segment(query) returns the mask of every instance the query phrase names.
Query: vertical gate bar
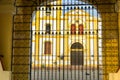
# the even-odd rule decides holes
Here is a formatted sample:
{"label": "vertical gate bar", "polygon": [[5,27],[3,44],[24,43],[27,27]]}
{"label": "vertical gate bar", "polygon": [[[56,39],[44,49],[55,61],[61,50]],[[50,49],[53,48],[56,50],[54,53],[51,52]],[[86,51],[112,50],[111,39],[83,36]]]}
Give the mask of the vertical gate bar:
{"label": "vertical gate bar", "polygon": [[[66,63],[65,65],[67,67],[65,68],[66,74],[66,79],[64,80],[68,80],[68,47],[66,49],[66,56],[65,54],[66,60],[65,59]],[[66,24],[65,28],[66,26],[66,32],[67,42],[68,40],[68,27],[67,29],[68,25],[68,21],[67,23],[68,20],[66,18],[68,18],[68,16],[69,15],[65,14],[65,24]],[[69,6],[65,6],[66,8],[67,11],[69,9],[67,7]],[[67,43],[67,47],[68,46],[68,42],[65,43]],[[66,68],[67,68],[67,69],[66,70]]]}
{"label": "vertical gate bar", "polygon": [[[91,22],[91,18],[93,18],[93,15],[90,15],[89,24],[90,36],[89,37],[90,41],[89,39],[90,43],[89,43],[91,46],[91,42],[93,39],[93,44],[92,42],[93,47],[92,45],[89,50],[89,53],[90,57],[89,55],[90,59],[90,75],[89,73],[90,77],[90,80],[93,80],[91,79],[92,77],[92,54],[95,52],[91,53],[92,46],[93,48],[94,44],[94,35],[93,31],[94,33],[94,29],[95,28],[91,29],[91,24],[90,26]],[[87,8],[89,8],[89,14],[91,14],[91,5]],[[92,22],[93,22],[93,21],[92,20]],[[94,27],[94,26],[93,25],[93,27]],[[92,37],[92,38],[91,39],[91,37]],[[93,51],[94,51],[94,50],[93,49]]]}
{"label": "vertical gate bar", "polygon": [[[46,65],[47,67],[46,63],[47,65],[46,60],[46,55],[45,51],[46,53],[45,49],[46,51],[45,47],[46,49],[45,41],[46,43],[46,37],[47,39],[46,34],[46,26],[47,20],[47,16],[45,15],[45,20],[43,17],[44,22],[43,27],[44,25],[44,43],[43,41],[44,48],[44,52],[43,53],[45,57],[45,67],[44,76],[44,80],[47,80],[47,77],[46,74],[47,76]],[[45,8],[45,12],[46,14],[47,9],[46,5],[47,7],[47,2],[44,4],[45,6],[44,10]]]}
{"label": "vertical gate bar", "polygon": [[[85,70],[84,71],[85,66],[83,66],[87,64],[85,63],[83,64],[82,69],[82,79],[86,78],[84,77],[85,75],[84,76]],[[83,7],[81,5],[80,8],[82,12],[81,11],[82,16],[81,14],[82,18],[81,16],[82,22],[82,24],[85,17],[83,14]],[[87,62],[86,61],[86,54],[82,54],[85,56],[83,56],[84,58],[84,62]],[[85,32],[86,34],[86,29],[85,28],[84,35],[86,39],[86,35]],[[85,23],[84,25],[86,25]],[[83,37],[82,38],[83,40]],[[85,42],[86,44],[86,41]],[[85,46],[86,48],[86,45]],[[84,48],[83,47],[83,49],[84,49]]]}
{"label": "vertical gate bar", "polygon": [[[95,37],[93,37],[97,35],[95,33],[95,29],[94,22],[95,24],[94,18],[94,14],[93,16],[94,10],[93,12],[93,7],[92,5],[90,9],[91,11],[92,20],[91,18],[92,21],[90,23],[90,27],[93,27],[92,30],[93,30],[92,33],[92,38],[93,36],[92,40],[93,39],[92,43],[93,41],[93,45],[92,49],[93,47],[93,52],[91,56],[90,55],[91,59],[91,80],[95,80],[93,79],[94,73],[93,75],[94,71],[94,60],[95,48],[94,50],[95,46]],[[91,25],[92,25],[93,26],[91,26]],[[97,45],[97,47],[98,47],[98,46]],[[91,51],[90,52],[91,54]]]}
{"label": "vertical gate bar", "polygon": [[43,30],[44,26],[43,28],[44,23],[43,18],[44,12],[45,12],[43,7],[42,6],[40,10],[42,13],[42,19],[41,22],[42,22],[41,26],[42,24],[41,31],[42,40],[41,45],[41,80],[43,79],[43,74],[44,76],[43,71],[44,73],[43,67],[45,67],[45,65],[43,63],[44,58],[43,60],[44,49],[43,45],[45,44],[43,44],[44,32],[43,33],[44,28]]}
{"label": "vertical gate bar", "polygon": [[[43,26],[41,28],[41,25],[43,25],[42,23],[41,16],[40,17],[40,22],[39,20],[40,24],[40,56],[39,55],[40,59],[39,58],[40,62],[39,64],[41,65],[39,66],[40,68],[39,72],[40,70],[39,79],[42,80],[42,53],[43,49],[42,45],[43,39],[42,41],[43,37],[42,32],[43,27],[42,29]],[[40,6],[40,10],[39,10],[41,15],[42,15],[43,16],[42,6],[41,8]],[[41,4],[41,0],[40,0],[40,4]]]}
{"label": "vertical gate bar", "polygon": [[[90,22],[89,24],[90,20],[90,14],[88,17],[88,24],[87,22],[88,30],[88,36],[87,36],[89,48],[88,47],[88,51],[87,58],[88,56],[87,69],[87,74],[86,72],[87,79],[89,79],[88,74],[89,76],[90,71],[89,67],[90,69],[90,47],[91,49],[90,42],[90,36],[91,34],[90,33],[91,31],[89,26]],[[86,12],[87,10],[89,14],[89,7],[88,9],[89,5],[88,7],[86,3],[84,4],[86,4],[85,9],[86,7]],[[87,17],[87,16],[86,15],[86,17]]]}
{"label": "vertical gate bar", "polygon": [[[62,47],[60,47],[60,56],[59,54],[60,57],[60,61],[61,59],[60,64],[60,72],[61,70],[60,75],[60,80],[63,79],[64,79],[64,67],[63,69],[64,65],[64,58],[63,59],[61,57],[63,56],[64,57],[64,28],[65,28],[64,23],[64,13],[63,16],[62,20],[63,20],[62,24],[63,30],[62,29],[63,34],[61,35],[62,37],[63,38],[59,37],[62,39],[59,39],[61,42],[63,41],[63,43]],[[64,12],[65,11],[64,6],[62,10]],[[63,46],[63,51],[62,53],[62,48]],[[61,19],[60,20],[61,22]],[[62,77],[62,78],[61,79],[61,77]],[[61,41],[61,40],[62,40],[62,41]]]}
{"label": "vertical gate bar", "polygon": [[[74,72],[74,79],[76,80],[76,72],[77,68],[76,67],[79,63],[77,61],[78,59],[77,54],[74,56],[76,57],[76,61],[75,59],[76,63]],[[75,17],[74,15],[74,22],[75,20],[74,24],[75,22],[76,28],[77,28],[76,21],[76,11],[75,0],[73,4],[74,6],[73,5],[74,13]],[[78,30],[76,29],[74,37],[75,43],[77,40],[76,41],[77,37],[76,39],[77,35],[77,31]],[[77,50],[75,50],[75,54],[76,52],[77,53]],[[77,44],[76,47],[78,47]]]}
{"label": "vertical gate bar", "polygon": [[[100,48],[97,47],[97,53],[98,53],[97,57],[98,61],[97,59],[98,63],[97,64],[98,69],[97,67],[98,71],[97,73],[98,73],[97,76],[98,76],[98,80],[99,80],[99,52],[98,49]],[[97,13],[97,30],[98,28],[98,11]],[[97,45],[98,47],[98,34],[97,36]],[[96,7],[98,8],[98,4]]]}
{"label": "vertical gate bar", "polygon": [[[55,44],[56,48],[56,54],[55,52],[56,56],[56,57],[55,61],[56,59],[55,64],[53,75],[56,74],[57,75],[58,70],[57,72],[56,68],[57,64],[57,60],[58,54],[61,54],[57,51],[59,51],[58,48],[57,43],[61,44],[60,43],[59,41],[58,43],[58,39],[56,38],[58,38],[56,32],[57,34],[57,26],[58,28],[57,21],[57,8],[55,7],[53,7],[53,9],[55,12],[54,16],[55,15],[56,15],[55,19],[56,17],[55,22],[56,20],[55,25],[56,23],[55,27],[56,25],[56,29],[54,33],[55,35],[56,43],[55,41],[56,46]],[[57,80],[57,78],[55,75],[55,79]],[[55,4],[56,3],[52,4],[55,5]],[[60,46],[60,45],[59,44],[59,46]],[[58,58],[58,60],[59,60],[59,59]],[[59,64],[60,64],[60,63],[59,62]],[[59,73],[58,72],[58,74],[59,74]]]}
{"label": "vertical gate bar", "polygon": [[[67,58],[67,80],[69,80],[69,68],[68,70],[69,66],[69,51],[68,50],[71,50],[67,47],[67,55],[66,54]],[[67,26],[66,24],[67,32],[67,39],[69,36],[69,27],[68,23],[69,19],[68,21],[68,16],[69,16],[67,12],[67,18],[66,22]],[[69,44],[68,38],[67,40],[67,45]],[[67,5],[67,10],[69,10],[68,6]]]}
{"label": "vertical gate bar", "polygon": [[[82,59],[83,57],[82,61],[83,59],[82,63],[83,63],[82,65],[78,67],[78,80],[81,79],[83,80],[83,72],[84,60],[84,43],[83,43],[84,37],[83,39],[84,34],[84,30],[82,32],[82,34],[79,33],[81,33],[79,29],[79,25],[78,28],[78,40],[79,38],[78,42],[83,41],[81,42],[83,45],[82,52]],[[81,8],[81,5],[78,5],[78,22],[79,20],[78,25],[83,24],[83,30],[84,28],[84,24],[82,23],[84,23],[83,18],[83,12]],[[81,40],[80,41],[80,37],[81,35]],[[80,21],[81,18],[81,23]],[[78,2],[78,4],[79,4],[79,3]]]}
{"label": "vertical gate bar", "polygon": [[[82,36],[82,44],[83,44],[82,53],[83,54],[82,58],[83,57],[83,61],[82,61],[83,63],[80,69],[81,70],[81,74],[80,71],[79,72],[80,74],[79,75],[81,76],[78,78],[78,80],[81,79],[83,80],[84,79],[84,75],[83,74],[84,74],[83,67],[84,67],[84,44],[83,41],[84,39],[83,36],[85,36],[85,34],[84,34],[84,30],[82,34],[79,34],[79,36]],[[84,20],[83,20],[83,12],[81,8],[81,6],[78,6],[78,10],[80,9],[80,11],[78,11],[78,14],[80,14],[80,17],[82,21],[81,21],[82,23],[79,22],[79,24],[83,24],[84,25],[83,23],[84,23]],[[83,29],[84,29],[84,26],[83,26]],[[78,17],[79,20],[79,17]],[[80,8],[79,8],[80,7]],[[81,11],[81,12],[80,11]],[[79,38],[79,37],[78,38]],[[82,75],[82,76],[81,75]]]}
{"label": "vertical gate bar", "polygon": [[[78,74],[77,77],[78,75],[77,80],[79,80],[81,78],[82,80],[82,74],[80,72],[80,66],[83,67],[84,63],[83,60],[84,62],[83,55],[84,57],[83,52],[84,47],[83,40],[83,32],[82,30],[81,39],[81,43],[80,40],[80,33],[79,29],[80,21],[79,19],[81,19],[82,24],[81,22],[82,25],[83,23],[83,21],[80,17],[82,16],[82,12],[80,15],[79,8],[79,1],[78,4],[76,5],[78,5],[76,9],[77,9],[77,14],[76,12],[78,23],[78,29],[77,27],[78,31],[77,33],[78,35],[78,42],[82,44],[82,46],[83,46],[81,50],[83,51],[81,51],[82,57],[82,61],[83,59],[82,64],[82,65],[78,65],[77,74]],[[81,70],[82,73],[82,68]],[[82,11],[82,10],[81,9],[81,11]],[[81,57],[80,56],[80,58],[81,58]]]}
{"label": "vertical gate bar", "polygon": [[[63,22],[63,57],[66,57],[65,56],[65,48],[64,50],[65,46],[65,15],[64,13]],[[64,70],[65,64],[65,59],[63,58],[63,80],[64,80],[64,77],[65,73],[64,75],[65,70],[64,72],[65,68]],[[65,13],[65,5],[63,9],[64,11]]]}
{"label": "vertical gate bar", "polygon": [[[71,46],[70,44],[69,50],[70,54],[69,52],[69,62],[70,60],[69,64],[70,62],[69,67],[69,79],[67,80],[72,80],[72,69],[71,65],[72,67],[71,60]],[[71,11],[70,13],[68,13],[69,18],[68,16],[68,18],[70,20],[67,20],[72,22],[72,15],[71,17],[72,13]],[[71,30],[71,25],[68,25],[69,27],[68,26],[69,30],[69,37],[72,37]],[[68,6],[68,10],[70,11],[71,10],[71,6]],[[71,45],[72,43],[72,39],[70,43]],[[73,0],[69,0],[69,2],[71,1]],[[70,5],[70,3],[67,4]]]}
{"label": "vertical gate bar", "polygon": [[[62,71],[62,69],[61,71],[62,67],[61,58],[60,58],[62,53],[61,52],[62,48],[61,50],[61,45],[58,46],[60,47],[59,54],[59,80],[63,79],[61,78],[62,74],[61,75]],[[62,35],[56,35],[59,36],[59,41],[58,39],[59,44],[63,44],[61,42],[61,37],[63,37],[63,33]],[[60,14],[56,14],[59,12],[57,10],[57,13],[55,14],[59,15]],[[58,7],[55,9],[59,10]],[[59,27],[58,24],[57,27]],[[58,33],[58,28],[57,31]],[[58,19],[57,20],[58,22]],[[61,19],[60,20],[61,22]],[[62,26],[63,26],[63,25],[62,24]]]}
{"label": "vertical gate bar", "polygon": [[[72,68],[73,75],[72,73],[72,79],[75,79],[74,75],[75,77],[75,69],[76,59],[74,57],[75,63],[73,66],[72,64],[73,68],[72,66],[73,70]],[[75,17],[76,16],[73,16],[75,12],[75,11],[73,3],[75,2],[71,2],[72,8],[72,13],[73,19],[71,20],[75,21]],[[75,35],[76,31],[75,29],[75,34],[74,32],[72,36],[73,42],[75,41],[75,37],[74,37],[76,34]],[[74,25],[75,23],[74,21]],[[76,26],[77,25],[75,25],[75,26]],[[76,27],[75,28],[76,30]],[[76,52],[75,51],[75,53],[76,53]],[[75,55],[75,57],[76,57],[76,56]],[[72,23],[72,24],[73,24],[73,23]]]}
{"label": "vertical gate bar", "polygon": [[[88,48],[87,46],[86,54],[85,58],[86,56],[86,63],[85,72],[85,76],[86,80],[87,80],[87,74],[86,76],[87,70],[87,63],[88,59],[87,61],[88,57],[87,54],[88,56]],[[86,41],[88,36],[88,28],[87,26],[86,33]],[[85,10],[86,11],[86,7],[82,7],[84,11]],[[86,12],[85,14],[85,22],[87,18],[86,17]],[[85,42],[87,43],[85,44],[88,44],[88,41]],[[84,24],[87,25],[87,23]]]}
{"label": "vertical gate bar", "polygon": [[[86,74],[87,80],[89,79],[88,75],[90,70],[89,71],[90,65],[90,55],[89,51],[91,47],[90,44],[90,29],[89,25],[90,19],[89,21],[90,17],[90,14],[88,17],[88,23],[87,24],[88,28],[87,26],[88,34],[87,38],[89,47],[88,46],[88,50],[87,53],[88,51],[87,55],[87,59],[88,57],[87,62],[87,73]],[[85,5],[86,3],[85,8],[86,10],[84,11],[88,11],[89,14],[89,7],[88,9],[86,2]],[[87,14],[87,13],[86,12],[86,14]],[[87,16],[86,15],[86,17],[87,17]]]}
{"label": "vertical gate bar", "polygon": [[[78,65],[75,65],[75,80],[77,80],[77,66],[79,66],[79,64],[78,60],[79,62],[78,58],[79,60],[79,55],[77,55],[79,51],[76,50],[76,54],[77,52],[76,57],[76,64]],[[78,25],[76,25],[76,31],[75,38],[75,42],[79,42],[77,40],[78,34],[77,32],[78,30],[77,31],[78,27],[77,29]],[[75,14],[74,12],[75,18],[75,23],[78,23],[76,21],[77,15],[76,10],[76,6],[74,6]],[[74,5],[77,5],[75,3],[74,1]],[[77,46],[76,44],[77,48],[79,47]]]}
{"label": "vertical gate bar", "polygon": [[[77,30],[78,29],[77,31],[78,39],[79,44],[80,42],[80,38],[79,40],[80,36],[79,38],[80,34],[79,33],[79,23],[80,25],[79,19],[79,15],[80,17],[79,12],[79,7],[78,5],[76,9],[77,11],[76,12],[77,18],[78,22],[77,20],[78,26]],[[79,80],[81,78],[80,75],[80,70],[79,72],[80,68],[80,65],[78,65],[77,74],[78,74],[77,77],[78,75],[77,80]],[[80,43],[83,44],[83,40],[81,39],[82,42]],[[78,1],[78,4],[77,5],[80,3]],[[82,13],[81,14],[82,16]],[[83,23],[83,22],[82,21],[82,23]],[[81,36],[82,36],[82,35],[81,34]],[[83,51],[83,48],[82,49]]]}
{"label": "vertical gate bar", "polygon": [[[90,16],[88,16],[88,24],[87,22],[88,28],[88,33],[87,37],[89,48],[88,46],[88,50],[87,53],[88,51],[87,55],[87,59],[88,57],[87,62],[87,70],[86,74],[87,80],[89,79],[88,75],[89,73],[89,69],[88,68],[90,64],[89,65],[90,61],[89,56],[90,52],[89,54],[90,45],[90,41],[89,37],[90,35],[89,22]],[[89,8],[88,10],[87,5],[85,2],[85,11],[88,11],[89,13]],[[86,14],[87,14],[87,13],[86,12]],[[86,17],[87,19],[87,16]]]}
{"label": "vertical gate bar", "polygon": [[[91,11],[92,20],[91,18],[92,22],[90,22],[90,28],[92,23],[93,28],[91,29],[93,29],[92,34],[92,38],[93,36],[92,40],[93,44],[92,49],[93,47],[93,52],[91,56],[90,54],[91,62],[91,80],[95,80],[93,78],[94,69],[95,65],[94,67],[94,61],[95,49],[94,50],[95,46],[95,39],[96,41],[95,35],[96,37],[95,30],[96,30],[94,24],[95,23],[94,18],[94,12],[93,7],[92,5],[90,9]],[[96,47],[98,47],[97,45]],[[91,51],[90,52],[91,54]]]}
{"label": "vertical gate bar", "polygon": [[37,68],[38,66],[37,70],[38,68],[37,72],[38,70],[37,74],[38,78],[37,79],[39,80],[39,68],[40,70],[39,66],[40,62],[40,57],[39,59],[40,55],[39,52],[40,54],[40,8],[39,6],[37,11],[39,12],[38,15],[38,28],[39,26],[38,31],[38,56],[37,54],[38,59],[38,63]]}
{"label": "vertical gate bar", "polygon": [[38,19],[38,11],[37,13],[38,9],[36,6],[36,22],[35,20],[36,24],[36,40],[35,38],[36,42],[35,40],[36,44],[36,48],[35,59],[35,70],[34,68],[35,74],[35,79],[37,79],[37,69],[36,71],[37,67],[37,65],[38,55],[37,57],[38,53],[38,45],[37,47],[38,43],[38,22],[37,24],[38,20],[37,17]]}
{"label": "vertical gate bar", "polygon": [[[49,55],[47,61],[48,65],[47,63],[47,72],[48,74],[47,75],[48,79],[46,80],[49,80],[49,73],[50,61],[50,55],[52,54],[47,54]],[[51,32],[50,30],[48,34],[48,35],[47,34],[46,32],[46,37],[47,35],[48,37],[48,41],[50,41],[49,45],[51,48],[50,49],[52,48],[51,44],[52,40],[51,42],[50,39]],[[51,30],[51,25],[50,20],[51,20],[50,17],[52,15],[48,15],[48,20],[47,18],[48,22],[49,23],[46,23],[50,25],[50,29]],[[50,8],[52,7],[48,7],[48,10],[52,9]],[[53,52],[48,52],[51,53]],[[50,5],[49,3],[48,5]],[[49,12],[49,14],[50,14],[50,13]],[[47,26],[46,25],[46,27],[47,27]],[[52,50],[50,50],[50,51],[51,51]]]}
{"label": "vertical gate bar", "polygon": [[43,7],[44,6],[45,7],[44,10],[44,16],[46,17],[43,17],[43,22],[44,20],[43,25],[43,29],[44,27],[43,32],[43,49],[44,47],[43,55],[44,53],[43,58],[45,59],[44,62],[45,60],[44,64],[45,62],[44,74],[44,78],[42,79],[46,80],[46,76],[47,78],[46,73],[46,58],[45,54],[46,56],[45,51],[45,47],[46,35],[46,30],[45,32],[46,25],[45,27],[46,23],[47,17],[45,14],[46,12],[46,8],[47,3],[44,3]]}
{"label": "vertical gate bar", "polygon": [[34,71],[34,78],[33,76],[34,80],[35,80],[35,69],[36,61],[35,63],[36,57],[36,37],[37,33],[36,28],[36,20],[37,14],[36,16],[37,12],[37,8],[35,8],[35,45],[34,58],[34,67],[33,65]]}
{"label": "vertical gate bar", "polygon": [[[85,75],[84,73],[86,80],[87,80],[87,76],[86,73],[87,75],[87,71],[88,63],[87,65],[88,61],[88,49],[89,45],[86,50],[86,66],[84,70],[85,70]],[[86,44],[88,44],[87,38],[89,34],[88,33],[88,27],[86,26],[87,27],[86,32]],[[86,11],[86,3],[84,7],[83,6],[83,11]],[[86,12],[85,15],[85,22],[87,20],[86,16]],[[87,25],[87,23],[84,24]]]}
{"label": "vertical gate bar", "polygon": [[[53,55],[54,51],[53,52],[55,45],[54,47],[55,42],[53,41],[54,39],[55,38],[54,35],[54,29],[52,28],[51,32],[52,30],[51,34],[53,43],[52,41],[52,68],[50,68],[51,74],[51,76],[52,80],[53,80],[53,61],[54,53]],[[52,13],[51,15],[54,19],[54,10],[51,6],[51,13]],[[54,24],[54,20],[52,20],[52,27],[55,27]],[[53,5],[52,4],[52,6],[53,6]]]}
{"label": "vertical gate bar", "polygon": [[[75,24],[75,16],[74,17],[75,13],[75,7],[74,9],[75,5],[74,7],[74,1],[73,4],[71,3],[73,5],[72,8],[73,9],[72,13],[74,24]],[[75,75],[76,63],[76,58],[74,58],[75,61],[75,65],[73,65],[74,67],[73,68],[75,69],[72,70],[73,72],[72,76],[73,74],[73,79],[75,79]],[[73,42],[75,42],[76,41],[74,36],[76,36],[76,30],[75,31],[75,32],[72,37],[73,37]],[[76,25],[75,25],[75,29],[76,29]],[[76,57],[76,56],[77,55],[73,56]],[[76,50],[75,53],[76,55]]]}
{"label": "vertical gate bar", "polygon": [[[98,59],[99,55],[98,53],[95,55],[95,53],[94,53],[94,66],[98,65],[98,60],[96,60],[96,57],[97,57],[97,59]],[[97,51],[99,47],[99,45],[98,45],[98,40],[99,38],[98,37],[100,35],[98,34],[98,25],[97,25],[97,32],[96,32],[96,36],[97,36],[97,43],[96,43],[97,44]],[[98,69],[96,67],[94,68],[94,77],[96,77],[96,72],[98,71],[96,69]],[[93,17],[96,14],[93,12]],[[93,11],[94,11],[95,7],[92,8]],[[97,14],[100,14],[97,12]],[[94,20],[94,17],[93,20]],[[94,79],[95,80],[95,78]],[[97,9],[97,8],[96,8]],[[94,24],[94,23],[93,23]],[[95,25],[94,25],[95,26]],[[95,48],[95,47],[94,48]],[[97,62],[97,63],[96,63]]]}
{"label": "vertical gate bar", "polygon": [[[52,74],[51,78],[52,76],[52,80],[54,79],[53,76],[53,70],[54,72],[53,67],[53,63],[54,53],[53,55],[54,52],[52,51],[52,71],[51,76]],[[53,7],[53,9],[51,6],[51,10],[53,18],[54,18],[55,13],[54,15],[54,4],[55,3],[51,4]],[[54,44],[56,45],[56,42],[53,41],[54,39],[52,38],[52,42],[54,42],[53,47],[52,45],[52,50],[54,50],[53,48],[55,47]],[[54,28],[55,27],[54,24],[55,24],[55,20],[52,20],[52,24]],[[52,36],[55,36],[54,33],[56,30],[54,31],[52,31]],[[54,2],[54,0],[51,0],[51,2]],[[55,57],[56,57],[56,53],[55,53]],[[55,38],[56,41],[56,37],[54,37]],[[57,50],[54,51],[56,52]],[[56,25],[56,27],[57,27],[57,26]]]}
{"label": "vertical gate bar", "polygon": [[[97,67],[98,65],[98,80],[99,80],[100,76],[99,78],[100,69],[99,71],[100,68],[99,67],[100,63],[99,62],[100,58],[99,60],[99,55],[100,55],[98,50],[100,49],[97,47],[97,54],[98,53],[97,57],[98,61],[97,59],[98,62]],[[99,21],[98,16],[98,10],[97,13],[97,30],[98,28],[98,19]],[[97,34],[97,45],[98,47],[99,42],[98,44],[98,39],[99,39]],[[98,8],[98,4],[96,7]]]}
{"label": "vertical gate bar", "polygon": [[[72,80],[72,63],[71,63],[70,67],[71,65],[71,80]],[[70,54],[71,62],[72,62],[72,55],[71,57],[72,53],[72,49]],[[72,22],[72,17],[73,19],[72,12],[72,11],[71,12],[71,22]],[[72,39],[72,28],[71,30],[70,28],[71,32],[70,30],[71,35],[70,33],[71,37],[71,38]],[[72,9],[71,5],[70,8],[71,11]],[[71,28],[72,23],[71,23],[70,27]],[[73,41],[71,40],[71,45],[72,43],[72,42]],[[73,0],[71,0],[71,1],[72,1]]]}
{"label": "vertical gate bar", "polygon": [[[92,36],[92,40],[90,41],[90,45],[91,45],[91,41],[92,41],[93,46],[91,48],[89,52],[90,52],[90,61],[91,61],[91,65],[90,66],[92,67],[90,68],[90,76],[91,77],[90,80],[94,80],[92,78],[93,77],[93,67],[95,67],[93,66],[93,61],[94,61],[93,56],[94,56],[94,24],[93,23],[94,23],[94,20],[93,20],[93,15],[91,15],[92,19],[90,19],[90,23],[89,23],[89,26],[91,31],[91,37],[90,38],[91,39]],[[90,10],[91,12],[88,13],[90,13],[93,14],[92,8],[93,6],[89,6],[90,7]],[[93,53],[91,54],[91,49],[93,48]],[[91,23],[91,20],[92,20],[92,23]],[[91,24],[93,25],[91,26]],[[91,12],[92,12],[92,13]],[[92,40],[93,40],[93,41]]]}
{"label": "vertical gate bar", "polygon": [[[59,27],[61,27],[58,23],[58,21],[61,21],[61,18],[59,17],[60,15],[58,14],[60,14],[59,10],[59,6],[56,6],[56,15],[57,13],[56,17],[57,15],[56,21],[57,19],[56,23],[57,21],[56,26],[57,24],[57,29],[56,33],[57,41],[56,46],[58,42],[59,43],[61,44],[61,40],[63,36],[61,35],[57,35],[57,34],[59,30],[58,26]],[[62,74],[61,75],[62,71],[61,68],[62,70],[61,66],[62,68],[61,58],[60,57],[62,53],[62,51],[61,53],[62,47],[60,47],[64,45],[61,45],[57,46],[57,48],[58,52],[57,50],[58,53],[57,54],[59,53],[59,59],[58,57],[59,61],[59,80],[63,79],[61,78]],[[59,5],[59,2],[56,3]],[[56,72],[57,74],[57,69]],[[59,51],[58,49],[59,47]],[[61,4],[61,3],[60,2],[60,4]],[[57,78],[57,77],[56,76],[56,78]]]}
{"label": "vertical gate bar", "polygon": [[[38,56],[39,55],[39,28],[37,29],[37,38],[36,38],[36,42],[37,43],[36,46],[37,46],[37,51],[36,51],[36,69],[35,69],[36,75],[35,75],[36,76],[36,80],[38,79],[38,73],[40,72],[38,71],[38,63],[39,63]],[[36,20],[36,27],[38,27],[39,23],[38,23],[38,17],[39,17],[39,15],[37,16],[37,20]],[[38,7],[37,7],[37,12],[39,11]],[[39,14],[39,13],[36,13]],[[37,45],[38,45],[38,46]]]}
{"label": "vertical gate bar", "polygon": [[[11,62],[11,70],[13,74],[14,70],[13,72],[13,64],[14,58],[13,60],[14,50],[14,34],[13,36],[14,32],[14,26],[15,28],[14,23],[14,19],[15,15],[13,15],[12,22],[13,26],[12,24],[12,49]],[[12,80],[14,75],[12,74],[12,75],[11,80]]]}
{"label": "vertical gate bar", "polygon": [[[32,45],[33,35],[32,27],[33,21],[32,22],[33,18],[33,13],[30,14],[32,14],[31,17],[30,32],[30,39],[31,37],[30,42],[30,47],[31,45],[30,52],[30,72],[29,76],[30,74],[29,79],[32,80],[31,77],[32,79],[32,47],[33,49]],[[32,12],[32,8],[31,6],[31,10]]]}
{"label": "vertical gate bar", "polygon": [[36,26],[37,30],[36,41],[36,49],[37,47],[36,51],[37,49],[36,54],[36,60],[35,64],[36,62],[36,67],[35,71],[36,73],[35,72],[36,80],[37,80],[39,71],[37,70],[38,68],[38,64],[39,60],[38,62],[39,49],[39,44],[38,46],[39,42],[39,26],[37,25],[39,25],[38,21],[39,15],[39,10],[37,6],[37,12],[36,16],[37,14],[36,19]]}
{"label": "vertical gate bar", "polygon": [[[93,74],[92,72],[93,76],[92,75],[93,79],[94,80],[95,80],[95,58],[94,60],[95,56],[95,52],[93,52],[93,57],[92,55],[93,59],[93,69],[92,67]],[[95,48],[94,44],[94,40],[95,36],[94,38],[95,34],[95,29],[94,28],[95,26],[93,20],[94,22],[94,18],[92,18],[92,22],[93,30],[94,30],[93,33],[94,31],[93,38],[93,50]],[[92,17],[94,16],[94,7],[92,5]],[[97,27],[97,29],[98,29],[98,28]],[[96,33],[96,35],[97,35],[97,34]]]}

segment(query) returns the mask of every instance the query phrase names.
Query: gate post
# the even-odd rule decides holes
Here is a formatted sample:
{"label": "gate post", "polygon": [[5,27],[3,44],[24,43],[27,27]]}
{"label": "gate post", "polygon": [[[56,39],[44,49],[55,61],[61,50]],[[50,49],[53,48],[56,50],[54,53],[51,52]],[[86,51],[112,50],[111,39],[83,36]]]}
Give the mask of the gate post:
{"label": "gate post", "polygon": [[120,0],[118,0],[115,5],[115,9],[118,14],[118,28],[119,36],[118,34],[119,40],[119,44],[118,42],[119,47],[118,51],[119,63],[119,68],[120,66]]}
{"label": "gate post", "polygon": [[13,41],[12,46],[12,73],[11,80],[31,80],[30,77],[31,72],[30,69],[31,71],[30,67],[31,63],[30,64],[31,48],[31,21],[32,11],[33,13],[32,8],[33,10],[32,6],[33,4],[32,0],[31,1],[25,0],[15,0],[16,13],[13,17],[13,27],[12,36],[13,34],[12,43]]}
{"label": "gate post", "polygon": [[118,23],[119,35],[119,52],[118,50],[119,56],[119,68],[120,66],[120,0],[118,0],[117,5],[118,18]]}

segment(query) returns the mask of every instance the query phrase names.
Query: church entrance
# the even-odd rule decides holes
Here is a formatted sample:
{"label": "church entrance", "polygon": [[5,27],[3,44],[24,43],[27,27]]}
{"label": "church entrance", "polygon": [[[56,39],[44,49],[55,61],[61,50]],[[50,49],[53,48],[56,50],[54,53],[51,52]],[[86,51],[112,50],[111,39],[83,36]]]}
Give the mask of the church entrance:
{"label": "church entrance", "polygon": [[12,46],[12,57],[11,55],[12,65],[11,64],[12,77],[11,75],[12,80],[108,80],[109,73],[115,73],[119,65],[118,64],[119,60],[118,55],[119,48],[118,43],[118,23],[117,18],[118,20],[117,12],[115,12],[115,6],[116,2],[112,2],[115,0],[108,0],[104,1],[98,0],[29,0],[31,1],[25,0],[15,0],[16,11],[13,17],[13,27]]}
{"label": "church entrance", "polygon": [[83,50],[83,45],[78,42],[74,43],[73,43],[71,47],[71,65],[83,65],[84,61]]}

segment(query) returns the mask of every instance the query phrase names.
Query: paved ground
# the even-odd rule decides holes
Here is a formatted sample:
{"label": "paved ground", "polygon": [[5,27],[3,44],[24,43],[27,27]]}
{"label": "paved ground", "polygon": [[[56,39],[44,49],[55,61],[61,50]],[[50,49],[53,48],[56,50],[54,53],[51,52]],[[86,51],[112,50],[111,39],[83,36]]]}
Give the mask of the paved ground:
{"label": "paved ground", "polygon": [[101,76],[102,72],[101,70],[97,71],[99,70],[41,70],[35,69],[37,70],[32,70],[32,80],[102,80],[102,74]]}

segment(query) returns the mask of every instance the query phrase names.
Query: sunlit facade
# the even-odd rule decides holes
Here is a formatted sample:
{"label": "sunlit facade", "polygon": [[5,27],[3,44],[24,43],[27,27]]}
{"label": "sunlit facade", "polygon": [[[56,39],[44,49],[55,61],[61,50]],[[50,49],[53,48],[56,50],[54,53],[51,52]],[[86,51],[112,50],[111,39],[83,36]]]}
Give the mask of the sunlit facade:
{"label": "sunlit facade", "polygon": [[[42,7],[38,7],[38,10],[33,13],[32,28],[33,32],[32,47],[33,47],[32,50],[33,57],[32,61],[34,66],[39,67],[37,66],[41,67],[43,65],[47,67],[60,67],[64,65],[65,66],[75,65],[80,66],[86,66],[97,67],[98,64],[103,64],[102,63],[102,58],[99,58],[99,63],[98,62],[98,56],[103,54],[101,52],[102,49],[97,46],[102,46],[102,40],[99,39],[103,36],[101,36],[101,28],[102,24],[101,21],[100,16],[97,12],[93,6],[88,5],[91,7],[85,6],[65,6],[67,7],[59,6],[50,6],[51,10],[49,10],[49,8],[44,6]],[[64,4],[64,2],[60,1],[51,2],[51,4],[55,3]],[[83,9],[86,7],[90,9],[93,9],[94,12],[91,12],[86,9],[87,10]],[[99,32],[99,36],[98,34],[98,30],[100,30]],[[44,10],[48,8],[48,10]],[[77,60],[74,59],[77,58]]]}

